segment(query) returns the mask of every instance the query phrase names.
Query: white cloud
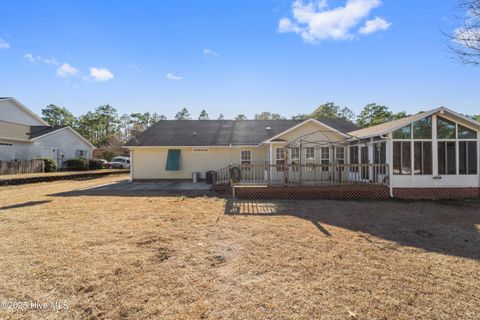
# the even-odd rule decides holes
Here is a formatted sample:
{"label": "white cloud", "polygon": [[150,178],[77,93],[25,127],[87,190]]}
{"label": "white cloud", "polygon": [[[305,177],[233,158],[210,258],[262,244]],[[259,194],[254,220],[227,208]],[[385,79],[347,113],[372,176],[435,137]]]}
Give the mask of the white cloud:
{"label": "white cloud", "polygon": [[32,63],[36,63],[40,58],[39,56],[36,57],[34,56],[30,53],[25,53],[23,57]]}
{"label": "white cloud", "polygon": [[[293,20],[286,18],[279,19],[278,31],[282,33],[291,32],[299,34],[306,42],[315,42],[325,40],[346,40],[353,39],[356,33],[354,30],[362,21],[368,17],[373,9],[378,7],[382,4],[381,0],[347,0],[345,6],[330,8],[326,0],[314,0],[305,4],[302,0],[295,0],[292,5]],[[374,28],[371,21],[368,28]],[[385,23],[389,24],[388,22],[382,19]],[[366,26],[360,29],[363,30]]]}
{"label": "white cloud", "polygon": [[10,44],[6,42],[6,41],[1,38],[0,39],[0,50],[2,49],[6,49],[10,48]]}
{"label": "white cloud", "polygon": [[391,23],[379,17],[375,17],[374,19],[366,21],[363,27],[359,29],[359,33],[365,35],[373,33],[379,31],[383,31],[388,30],[391,25]]}
{"label": "white cloud", "polygon": [[178,76],[171,73],[167,73],[166,76],[167,79],[172,80],[182,80],[183,78],[182,76]]}
{"label": "white cloud", "polygon": [[63,63],[62,66],[61,64],[57,70],[57,75],[61,77],[66,77],[76,75],[78,72],[78,70],[69,64],[67,63]]}
{"label": "white cloud", "polygon": [[216,52],[213,50],[206,48],[203,50],[203,54],[206,56],[212,56],[216,57],[218,56],[217,52]]}
{"label": "white cloud", "polygon": [[55,58],[45,58],[41,61],[44,62],[45,64],[60,65],[60,61],[59,63]]}
{"label": "white cloud", "polygon": [[26,53],[23,57],[27,60],[32,63],[42,62],[46,64],[55,65],[60,65],[61,63],[54,58],[43,58],[40,56],[34,56],[30,53]]}
{"label": "white cloud", "polygon": [[97,81],[106,81],[110,80],[114,78],[114,75],[106,68],[97,68],[94,67],[90,68],[90,77]]}

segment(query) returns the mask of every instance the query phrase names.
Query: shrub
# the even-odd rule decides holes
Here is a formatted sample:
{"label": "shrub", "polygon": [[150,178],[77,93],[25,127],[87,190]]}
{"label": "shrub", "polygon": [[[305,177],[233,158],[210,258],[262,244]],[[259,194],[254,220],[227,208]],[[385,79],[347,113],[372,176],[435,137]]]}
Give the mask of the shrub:
{"label": "shrub", "polygon": [[103,169],[104,167],[103,161],[99,159],[90,159],[89,161],[88,159],[89,169],[90,170],[96,170]]}
{"label": "shrub", "polygon": [[67,170],[74,171],[85,171],[89,169],[89,164],[88,160],[81,158],[76,158],[74,159],[69,159],[65,161],[65,163]]}
{"label": "shrub", "polygon": [[38,160],[42,160],[44,163],[44,172],[56,172],[57,170],[57,163],[54,159],[50,158],[41,158]]}

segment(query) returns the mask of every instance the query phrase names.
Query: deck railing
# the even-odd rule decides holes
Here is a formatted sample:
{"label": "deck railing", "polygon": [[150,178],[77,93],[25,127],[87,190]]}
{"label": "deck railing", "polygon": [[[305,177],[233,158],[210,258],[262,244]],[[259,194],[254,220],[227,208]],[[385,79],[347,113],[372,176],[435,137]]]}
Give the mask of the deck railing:
{"label": "deck railing", "polygon": [[363,184],[388,185],[388,174],[389,172],[387,164],[290,164],[286,165],[280,164],[244,164],[230,166],[217,171],[217,175],[216,184],[227,184],[232,183],[238,185],[318,185]]}

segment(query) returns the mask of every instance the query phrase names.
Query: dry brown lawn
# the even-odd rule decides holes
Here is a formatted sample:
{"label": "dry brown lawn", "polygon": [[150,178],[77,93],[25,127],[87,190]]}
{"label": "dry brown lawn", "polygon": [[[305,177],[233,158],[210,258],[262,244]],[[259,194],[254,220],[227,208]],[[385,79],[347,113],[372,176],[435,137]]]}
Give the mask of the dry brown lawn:
{"label": "dry brown lawn", "polygon": [[[100,194],[78,190],[126,178],[110,176],[93,180],[55,182],[0,188],[0,285],[1,319],[65,319],[400,319],[480,319],[480,202],[314,201],[238,201],[210,196],[148,195],[139,192],[128,195]],[[30,305],[24,310],[5,309],[5,302],[65,303],[69,308],[58,310],[41,310]]]}

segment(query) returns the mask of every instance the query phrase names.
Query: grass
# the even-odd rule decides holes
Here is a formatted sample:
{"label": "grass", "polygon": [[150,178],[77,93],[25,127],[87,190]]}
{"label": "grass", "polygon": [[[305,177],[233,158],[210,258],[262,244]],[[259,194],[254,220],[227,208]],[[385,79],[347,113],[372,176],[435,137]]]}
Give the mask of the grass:
{"label": "grass", "polygon": [[445,202],[353,201],[240,201],[225,198],[172,195],[155,196],[132,192],[131,196],[99,195],[81,191],[86,188],[116,181],[119,177],[110,176],[92,180],[64,181],[0,188],[0,301],[67,302],[67,310],[0,310],[0,318],[145,319],[153,318],[172,319],[435,319],[478,319],[480,315],[480,203],[474,201],[462,204]]}

